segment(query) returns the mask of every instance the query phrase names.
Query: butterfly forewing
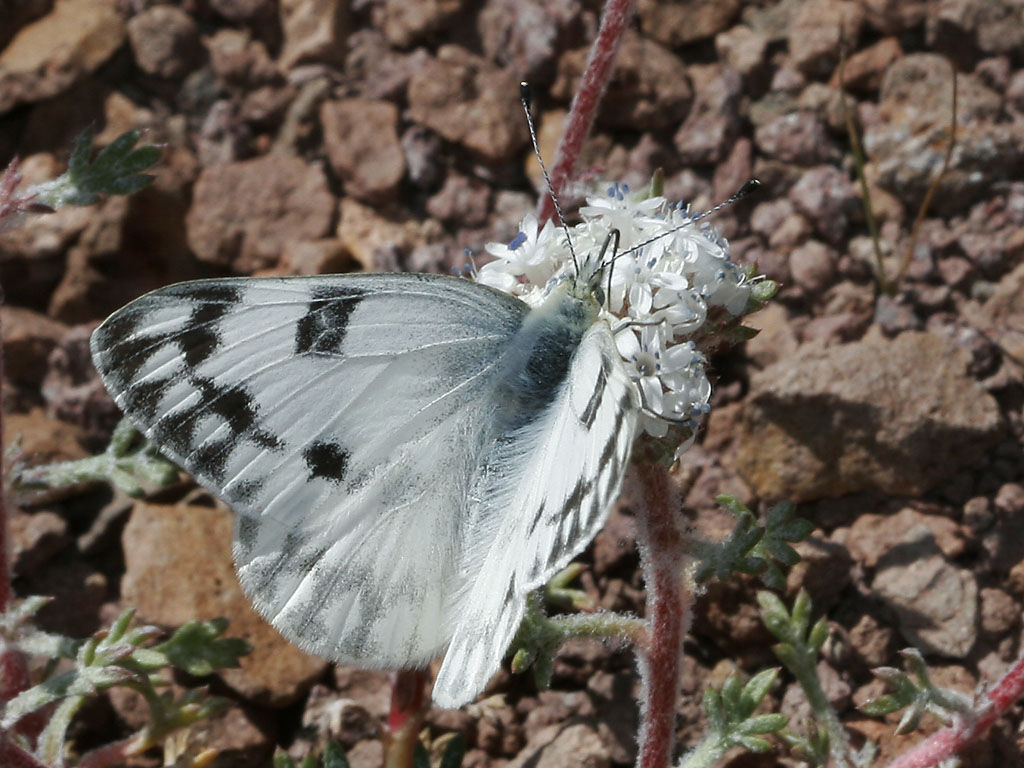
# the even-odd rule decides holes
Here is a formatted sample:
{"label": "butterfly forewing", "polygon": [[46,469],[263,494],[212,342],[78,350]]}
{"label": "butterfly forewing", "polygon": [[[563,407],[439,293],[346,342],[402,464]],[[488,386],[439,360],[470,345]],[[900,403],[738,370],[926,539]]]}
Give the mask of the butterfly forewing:
{"label": "butterfly forewing", "polygon": [[461,591],[467,492],[489,434],[497,368],[528,309],[516,300],[472,283],[412,274],[276,279],[225,279],[172,286],[140,298],[108,319],[92,337],[93,359],[122,410],[163,450],[238,511],[235,554],[241,582],[256,605],[285,635],[310,651],[339,660],[398,666],[421,664],[445,649],[455,623],[451,594]]}

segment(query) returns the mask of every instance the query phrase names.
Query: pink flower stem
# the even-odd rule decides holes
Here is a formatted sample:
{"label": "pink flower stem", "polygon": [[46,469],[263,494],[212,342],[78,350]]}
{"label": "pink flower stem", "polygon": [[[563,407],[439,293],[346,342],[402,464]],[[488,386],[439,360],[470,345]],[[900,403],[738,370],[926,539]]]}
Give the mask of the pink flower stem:
{"label": "pink flower stem", "polygon": [[[0,467],[0,612],[4,612],[10,607],[11,593],[11,581],[8,534],[8,518],[6,506],[6,494],[4,484],[6,473],[6,467]],[[6,455],[6,451],[3,441],[3,409],[0,407],[0,463]],[[3,382],[4,362],[2,350],[0,350],[0,382]],[[2,289],[0,287],[0,305],[4,300]],[[0,383],[0,403],[3,395],[2,383]]]}
{"label": "pink flower stem", "polygon": [[973,718],[964,717],[953,725],[939,730],[891,762],[886,768],[931,768],[941,761],[957,754],[969,744],[984,734],[990,726],[1018,700],[1024,695],[1024,654],[1022,654],[1005,676],[988,691],[980,708]]}
{"label": "pink flower stem", "polygon": [[[601,23],[568,115],[563,136],[559,144],[551,174],[552,187],[556,195],[561,195],[568,181],[575,172],[584,142],[590,132],[599,106],[612,74],[614,62],[621,39],[632,12],[634,0],[606,0],[601,19]],[[541,225],[554,214],[554,207],[550,195],[545,194],[540,197],[538,216]]]}
{"label": "pink flower stem", "polygon": [[691,615],[693,593],[686,583],[687,542],[681,519],[681,500],[664,467],[642,462],[634,464],[634,479],[643,502],[637,510],[637,533],[647,592],[646,613],[649,624],[649,643],[640,660],[643,683],[640,742],[637,768],[669,768],[674,747],[675,721],[680,692],[680,664],[683,640]]}
{"label": "pink flower stem", "polygon": [[12,740],[7,733],[0,731],[0,765],[4,768],[48,768],[47,766]]}
{"label": "pink flower stem", "polygon": [[426,687],[429,680],[428,674],[422,670],[402,670],[396,673],[392,685],[391,705],[384,742],[385,757],[384,764],[385,768],[411,768],[413,761],[413,753],[420,729],[429,707],[429,699],[426,694]]}

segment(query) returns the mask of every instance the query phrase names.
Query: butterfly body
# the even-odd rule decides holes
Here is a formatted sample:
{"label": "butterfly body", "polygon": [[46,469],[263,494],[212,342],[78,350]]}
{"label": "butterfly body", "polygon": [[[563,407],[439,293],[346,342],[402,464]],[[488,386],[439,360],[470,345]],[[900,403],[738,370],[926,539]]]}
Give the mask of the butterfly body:
{"label": "butterfly body", "polygon": [[350,275],[302,278],[226,279],[179,284],[150,293],[112,315],[92,336],[93,358],[110,392],[135,425],[237,511],[234,554],[241,584],[256,606],[282,633],[307,650],[338,661],[397,667],[419,666],[444,653],[434,700],[450,707],[466,702],[487,684],[519,624],[528,592],[544,583],[586,545],[603,523],[620,486],[636,427],[637,393],[623,367],[593,286],[572,279],[554,287],[545,302],[532,309],[516,298],[468,281],[430,275]]}

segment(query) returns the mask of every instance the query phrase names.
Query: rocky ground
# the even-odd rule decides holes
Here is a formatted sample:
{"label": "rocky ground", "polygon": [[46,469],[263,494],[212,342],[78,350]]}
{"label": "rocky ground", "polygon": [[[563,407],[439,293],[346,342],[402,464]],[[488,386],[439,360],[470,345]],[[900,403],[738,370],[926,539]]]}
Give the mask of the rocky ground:
{"label": "rocky ground", "polygon": [[[583,163],[586,180],[609,179],[641,186],[661,167],[667,196],[707,208],[757,176],[761,191],[715,217],[740,263],[752,263],[782,286],[777,300],[751,320],[762,334],[715,359],[715,409],[685,463],[700,470],[685,505],[702,533],[721,537],[733,523],[712,501],[727,492],[753,506],[788,497],[816,527],[787,583],[788,597],[803,585],[833,629],[820,671],[830,698],[852,731],[883,742],[883,756],[896,754],[919,737],[890,737],[893,725],[857,714],[855,706],[880,692],[869,671],[911,644],[925,652],[938,682],[968,692],[1002,674],[1019,652],[1024,585],[1024,423],[1024,7],[1019,0],[717,0],[642,0]],[[79,457],[102,448],[118,416],[88,362],[87,339],[97,320],[147,290],[178,280],[226,274],[303,274],[357,270],[447,271],[489,241],[508,241],[535,202],[537,177],[517,96],[520,78],[535,86],[544,154],[552,152],[598,16],[590,0],[353,0],[191,0],[174,4],[126,0],[0,0],[0,163],[20,154],[30,183],[58,175],[77,132],[92,124],[102,145],[132,127],[166,148],[153,185],[137,195],[32,218],[0,236],[6,445],[18,434],[34,461]],[[102,489],[16,511],[12,520],[17,593],[55,595],[41,617],[45,627],[84,637],[131,603],[147,621],[170,627],[190,619],[224,616],[256,649],[243,666],[212,684],[236,703],[208,731],[225,764],[263,766],[275,743],[299,752],[325,733],[345,744],[354,767],[380,764],[375,730],[389,703],[385,675],[331,667],[290,647],[249,610],[230,569],[230,516],[185,484],[139,503]],[[459,712],[432,711],[431,733],[464,733],[472,766],[626,766],[635,758],[635,672],[630,654],[581,641],[565,648],[549,691],[537,693],[529,679],[502,673],[482,701]],[[750,672],[775,663],[753,599],[757,582],[737,579],[707,589],[688,639],[679,737],[690,744],[703,732],[700,692],[738,668]],[[583,585],[605,608],[640,612],[644,602],[628,497],[587,552]],[[838,86],[840,28],[851,49],[844,71],[850,108],[861,132],[886,273],[899,287],[893,298],[879,292]],[[119,693],[88,709],[75,736],[81,747],[112,739],[140,724],[140,701]],[[1024,762],[1019,707],[971,751],[964,764],[978,768]],[[947,148],[953,64],[958,91],[956,148],[905,266],[915,215]],[[807,705],[786,676],[771,694],[773,706],[798,717]],[[775,757],[737,757],[730,766],[773,766]]]}

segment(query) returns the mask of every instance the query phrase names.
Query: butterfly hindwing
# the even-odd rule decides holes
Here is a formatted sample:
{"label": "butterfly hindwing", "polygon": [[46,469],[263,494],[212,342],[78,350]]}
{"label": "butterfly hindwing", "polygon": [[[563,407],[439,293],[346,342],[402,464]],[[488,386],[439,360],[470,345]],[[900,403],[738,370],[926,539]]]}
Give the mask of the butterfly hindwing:
{"label": "butterfly hindwing", "polygon": [[570,357],[565,377],[549,395],[549,402],[538,417],[499,438],[485,457],[472,496],[463,569],[471,575],[458,602],[464,607],[434,687],[433,698],[440,706],[454,706],[481,690],[496,670],[521,621],[528,592],[540,586],[578,554],[602,526],[622,483],[634,434],[636,417],[635,390],[623,367],[607,324],[600,322],[588,327]]}
{"label": "butterfly hindwing", "polygon": [[455,624],[451,594],[461,591],[467,492],[488,435],[497,366],[527,312],[525,305],[493,290],[451,278],[416,275],[357,276],[212,280],[171,286],[144,296],[113,315],[93,334],[93,358],[115,400],[143,432],[208,488],[229,501],[237,512],[235,555],[241,582],[257,608],[293,641],[308,650],[334,659],[395,666],[422,664],[445,649]]}

